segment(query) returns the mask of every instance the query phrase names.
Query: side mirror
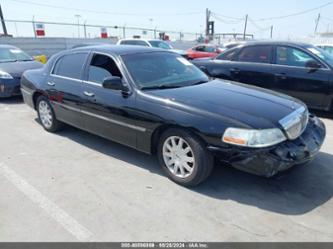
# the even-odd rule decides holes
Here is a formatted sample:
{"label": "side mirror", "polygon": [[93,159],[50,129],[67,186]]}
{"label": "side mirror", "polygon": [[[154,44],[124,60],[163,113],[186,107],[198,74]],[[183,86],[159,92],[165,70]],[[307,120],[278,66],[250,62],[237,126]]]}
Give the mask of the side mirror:
{"label": "side mirror", "polygon": [[322,67],[321,64],[314,60],[311,60],[306,63],[306,67],[311,69],[312,70],[316,70],[321,68]]}
{"label": "side mirror", "polygon": [[116,76],[111,76],[113,77],[106,77],[103,81],[103,88],[107,89],[123,91],[127,91],[129,89],[125,86],[124,86],[121,78]]}

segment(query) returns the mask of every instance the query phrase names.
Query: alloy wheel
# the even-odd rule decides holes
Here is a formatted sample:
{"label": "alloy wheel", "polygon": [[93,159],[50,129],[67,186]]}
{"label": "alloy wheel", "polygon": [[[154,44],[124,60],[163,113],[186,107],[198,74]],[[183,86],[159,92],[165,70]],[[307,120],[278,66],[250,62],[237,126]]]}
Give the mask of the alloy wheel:
{"label": "alloy wheel", "polygon": [[182,138],[178,136],[173,136],[166,139],[163,145],[163,156],[164,162],[170,172],[174,175],[180,178],[186,178],[190,176],[193,172],[195,165],[195,159],[193,151],[189,144]]}
{"label": "alloy wheel", "polygon": [[43,126],[49,129],[52,127],[53,121],[53,116],[52,111],[49,105],[46,101],[42,100],[39,103],[38,109],[41,122],[42,122]]}

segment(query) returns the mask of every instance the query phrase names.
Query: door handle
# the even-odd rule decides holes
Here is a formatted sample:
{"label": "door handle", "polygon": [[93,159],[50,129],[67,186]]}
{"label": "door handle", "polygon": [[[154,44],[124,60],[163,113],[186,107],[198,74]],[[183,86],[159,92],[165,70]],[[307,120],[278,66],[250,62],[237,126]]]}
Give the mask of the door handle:
{"label": "door handle", "polygon": [[287,79],[287,75],[284,73],[279,73],[275,74],[275,77],[279,78],[283,80]]}
{"label": "door handle", "polygon": [[55,83],[51,81],[49,81],[46,83],[50,86],[55,86]]}
{"label": "door handle", "polygon": [[88,97],[93,97],[96,95],[94,93],[90,92],[84,91],[84,95]]}

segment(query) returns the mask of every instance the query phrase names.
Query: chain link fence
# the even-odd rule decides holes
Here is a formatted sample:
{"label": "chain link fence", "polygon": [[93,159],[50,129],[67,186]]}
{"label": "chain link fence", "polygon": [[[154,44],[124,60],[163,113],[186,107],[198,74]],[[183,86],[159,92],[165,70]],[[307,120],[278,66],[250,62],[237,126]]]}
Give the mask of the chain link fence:
{"label": "chain link fence", "polygon": [[164,30],[156,28],[145,28],[125,26],[109,25],[102,25],[83,23],[54,22],[27,20],[5,20],[8,32],[8,33],[14,37],[36,37],[36,26],[39,25],[44,27],[45,37],[54,37],[77,38],[101,38],[101,34],[102,30],[107,32],[108,37],[120,39],[138,37],[145,39],[158,39],[163,34],[169,37],[170,40],[175,41],[195,41],[203,35],[199,33],[184,32],[180,31]]}

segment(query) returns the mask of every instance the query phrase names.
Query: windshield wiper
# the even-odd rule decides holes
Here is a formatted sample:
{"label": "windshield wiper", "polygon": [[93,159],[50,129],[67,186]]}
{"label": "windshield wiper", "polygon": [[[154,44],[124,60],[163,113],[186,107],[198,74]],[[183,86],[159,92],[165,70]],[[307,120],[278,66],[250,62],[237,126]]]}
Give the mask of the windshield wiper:
{"label": "windshield wiper", "polygon": [[4,63],[17,62],[17,60],[0,60],[0,63]]}
{"label": "windshield wiper", "polygon": [[160,85],[151,86],[143,87],[142,86],[141,90],[145,90],[160,89],[166,89],[177,88],[184,87],[184,85],[167,84],[166,84],[162,84]]}
{"label": "windshield wiper", "polygon": [[197,82],[196,82],[190,85],[194,86],[192,85],[198,85],[202,84],[207,83],[210,81],[208,80],[202,80]]}

